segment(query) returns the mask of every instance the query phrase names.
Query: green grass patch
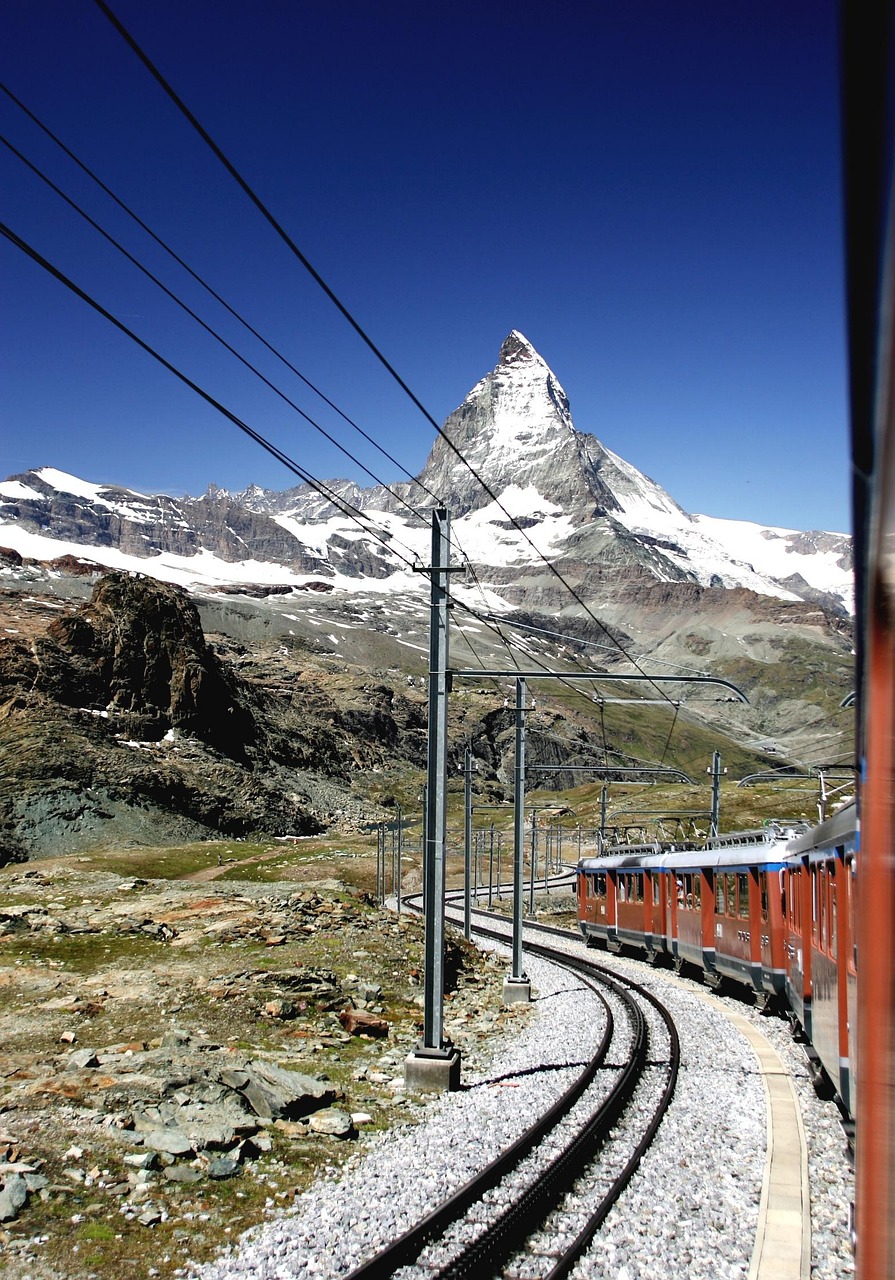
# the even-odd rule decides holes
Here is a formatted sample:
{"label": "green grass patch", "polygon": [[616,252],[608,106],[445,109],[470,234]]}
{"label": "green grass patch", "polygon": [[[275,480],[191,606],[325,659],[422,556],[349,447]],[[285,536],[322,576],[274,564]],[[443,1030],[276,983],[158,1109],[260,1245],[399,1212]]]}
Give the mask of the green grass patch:
{"label": "green grass patch", "polygon": [[79,1224],[76,1235],[79,1240],[94,1241],[109,1241],[115,1239],[116,1233],[112,1226],[102,1222],[93,1221]]}

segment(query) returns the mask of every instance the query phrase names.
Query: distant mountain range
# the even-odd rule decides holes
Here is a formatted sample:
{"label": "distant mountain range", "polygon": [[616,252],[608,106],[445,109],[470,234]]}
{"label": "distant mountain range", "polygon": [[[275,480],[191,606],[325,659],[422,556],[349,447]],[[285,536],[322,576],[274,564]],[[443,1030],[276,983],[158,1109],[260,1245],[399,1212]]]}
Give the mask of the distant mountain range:
{"label": "distant mountain range", "polygon": [[[365,489],[345,479],[326,482],[342,501],[363,514],[355,521],[309,485],[274,492],[254,486],[235,494],[211,486],[201,498],[149,495],[71,476],[47,466],[13,476],[0,485],[0,544],[28,559],[46,562],[66,555],[114,568],[129,568],[199,591],[252,587],[253,591],[400,594],[421,595],[427,585],[410,565],[428,562],[428,510],[438,499],[451,509],[456,553],[468,561],[480,586],[463,588],[490,607],[577,611],[537,554],[555,564],[586,600],[618,610],[618,593],[660,584],[737,589],[788,602],[811,602],[831,615],[847,613],[852,603],[851,549],[849,536],[832,532],[803,532],[686,513],[660,486],[573,424],[567,396],[555,375],[523,335],[513,331],[502,345],[498,362],[448,418],[437,440],[418,480]],[[462,458],[488,486],[488,494]]]}

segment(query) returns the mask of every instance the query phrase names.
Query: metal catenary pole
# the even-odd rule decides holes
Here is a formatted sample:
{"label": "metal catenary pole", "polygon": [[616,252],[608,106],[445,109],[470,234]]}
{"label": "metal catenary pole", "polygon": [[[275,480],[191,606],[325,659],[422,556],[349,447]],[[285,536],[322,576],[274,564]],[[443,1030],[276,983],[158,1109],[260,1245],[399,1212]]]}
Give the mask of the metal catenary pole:
{"label": "metal catenary pole", "polygon": [[714,837],[719,834],[720,820],[720,801],[721,757],[719,751],[714,751],[710,769],[706,771],[711,774],[712,784],[711,816],[710,823],[710,835]]}
{"label": "metal catenary pole", "polygon": [[403,810],[401,805],[397,805],[398,824],[397,847],[397,883],[396,896],[397,914],[401,915],[401,893],[402,871],[403,837]]}
{"label": "metal catenary pole", "polygon": [[520,982],[528,981],[522,967],[522,932],[523,928],[524,854],[525,764],[525,733],[526,683],[524,679],[516,679],[515,751],[514,820],[514,882],[512,961],[511,981]]}
{"label": "metal catenary pole", "polygon": [[494,856],[494,838],[495,834],[493,821],[490,825],[489,850],[488,893],[488,904],[489,910],[492,906],[493,896]]}
{"label": "metal catenary pole", "polygon": [[471,935],[471,883],[472,861],[472,749],[467,745],[464,756],[465,794],[464,825],[464,866],[465,870],[464,887],[464,935],[467,940]]}
{"label": "metal catenary pole", "polygon": [[535,883],[537,860],[537,838],[536,813],[532,812],[531,844],[530,855],[529,908],[529,914],[533,917],[535,908]]}
{"label": "metal catenary pole", "polygon": [[429,672],[426,840],[424,877],[425,891],[424,1014],[423,1049],[441,1051],[444,1046],[443,1008],[444,982],[444,896],[445,890],[448,655],[448,631],[450,519],[447,509],[439,508],[433,511],[432,537],[430,649]]}

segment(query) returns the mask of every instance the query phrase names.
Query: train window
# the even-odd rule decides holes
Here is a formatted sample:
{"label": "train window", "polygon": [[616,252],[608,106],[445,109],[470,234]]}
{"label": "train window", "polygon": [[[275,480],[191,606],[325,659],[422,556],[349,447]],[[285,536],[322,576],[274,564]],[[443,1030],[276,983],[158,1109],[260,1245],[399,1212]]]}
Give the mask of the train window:
{"label": "train window", "polygon": [[606,873],[600,872],[594,876],[594,889],[597,896],[605,898],[607,889],[606,880]]}
{"label": "train window", "polygon": [[739,917],[748,919],[749,915],[749,878],[748,874],[738,872],[736,876],[737,884],[738,910]]}
{"label": "train window", "polygon": [[635,873],[624,873],[619,876],[619,899],[623,902],[635,903],[643,900],[643,888],[642,877]]}
{"label": "train window", "polygon": [[818,869],[813,866],[811,870],[812,910],[812,939],[817,942],[819,927],[819,903],[818,896],[819,892],[818,877]]}
{"label": "train window", "polygon": [[834,960],[837,958],[838,945],[837,944],[837,887],[835,876],[830,876],[830,884],[829,953]]}
{"label": "train window", "polygon": [[730,918],[735,918],[737,914],[736,895],[736,876],[733,874],[725,874],[726,888],[726,896],[727,906],[726,913]]}
{"label": "train window", "polygon": [[766,871],[759,874],[760,905],[761,921],[765,924],[768,920],[768,898],[767,875]]}
{"label": "train window", "polygon": [[719,874],[716,878],[716,914],[724,914],[725,894],[725,881],[724,876]]}
{"label": "train window", "polygon": [[661,901],[661,892],[660,879],[658,875],[655,875],[651,877],[653,889],[653,905],[656,906],[660,905]]}
{"label": "train window", "polygon": [[695,909],[699,909],[701,905],[701,896],[702,878],[700,873],[695,873],[692,878],[692,896],[693,900],[692,904]]}

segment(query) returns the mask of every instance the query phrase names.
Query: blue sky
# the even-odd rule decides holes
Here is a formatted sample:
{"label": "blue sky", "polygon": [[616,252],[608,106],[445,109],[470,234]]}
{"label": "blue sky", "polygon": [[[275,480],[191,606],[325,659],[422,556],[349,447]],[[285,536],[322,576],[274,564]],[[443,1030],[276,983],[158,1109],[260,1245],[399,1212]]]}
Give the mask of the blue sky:
{"label": "blue sky", "polygon": [[[509,329],[521,329],[551,365],[569,396],[575,422],[658,481],[688,510],[799,528],[847,529],[849,520],[835,4],[827,0],[588,3],[482,0],[435,7],[412,0],[237,3],[233,0],[110,0],[113,9],[439,422],[490,368]],[[183,120],[91,0],[31,0],[4,11],[0,79],[299,368],[415,474],[432,446],[432,431]],[[208,485],[289,487],[293,477],[9,244],[0,241],[2,316],[0,474],[46,465],[137,489],[199,493]],[[2,220],[172,361],[317,476],[367,478],[204,335],[1,147]],[[0,130],[384,480],[401,478],[229,320],[0,94]]]}

